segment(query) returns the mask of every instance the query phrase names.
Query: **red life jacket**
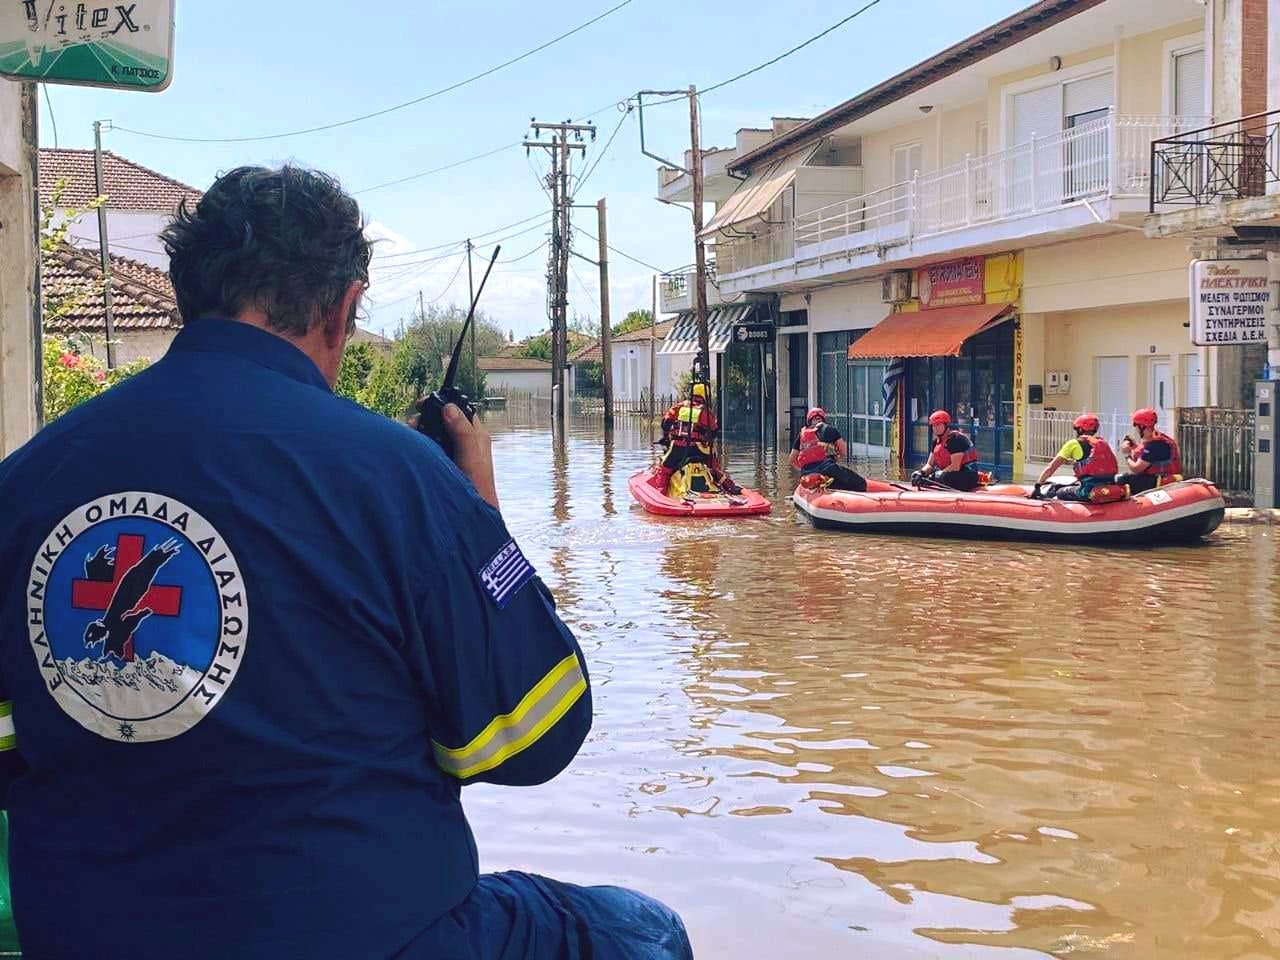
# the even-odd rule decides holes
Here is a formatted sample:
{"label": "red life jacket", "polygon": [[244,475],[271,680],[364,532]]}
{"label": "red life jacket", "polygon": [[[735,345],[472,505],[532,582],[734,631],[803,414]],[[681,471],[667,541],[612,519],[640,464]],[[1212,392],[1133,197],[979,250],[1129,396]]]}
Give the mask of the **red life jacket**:
{"label": "red life jacket", "polygon": [[1162,433],[1157,431],[1149,441],[1145,441],[1137,447],[1133,455],[1135,460],[1145,460],[1147,444],[1158,439],[1168,444],[1171,453],[1168,461],[1157,463],[1148,461],[1148,467],[1144,472],[1151,475],[1164,476],[1180,475],[1182,471],[1179,447],[1174,439]]}
{"label": "red life jacket", "polygon": [[1119,470],[1118,462],[1113,450],[1105,439],[1095,436],[1081,436],[1077,437],[1084,451],[1084,458],[1072,465],[1076,478],[1099,476],[1115,476]]}
{"label": "red life jacket", "polygon": [[965,434],[958,430],[950,429],[938,438],[932,453],[932,461],[936,468],[944,470],[950,467],[952,454],[946,447],[951,438],[957,436],[963,438],[968,445],[966,449],[962,454],[962,468],[977,462],[979,457],[976,447]]}
{"label": "red life jacket", "polygon": [[802,429],[800,433],[797,462],[801,469],[820,462],[831,457],[831,446],[819,440],[817,427],[809,426]]}

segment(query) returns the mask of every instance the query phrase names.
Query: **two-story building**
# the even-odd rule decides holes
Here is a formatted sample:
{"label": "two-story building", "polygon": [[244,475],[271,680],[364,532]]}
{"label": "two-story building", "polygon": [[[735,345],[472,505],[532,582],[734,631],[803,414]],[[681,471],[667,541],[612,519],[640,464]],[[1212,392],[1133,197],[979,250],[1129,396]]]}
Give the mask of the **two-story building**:
{"label": "two-story building", "polygon": [[815,402],[825,407],[848,439],[853,456],[911,465],[927,456],[927,416],[934,408],[946,408],[976,435],[983,465],[1004,477],[1028,475],[1054,454],[1076,411],[1099,411],[1112,437],[1126,428],[1133,408],[1153,404],[1167,425],[1178,406],[1205,404],[1215,373],[1186,336],[1188,244],[1145,236],[1152,141],[1207,124],[1213,88],[1204,48],[1212,7],[1198,0],[1042,0],[810,120],[740,133],[738,149],[721,161],[732,193],[708,170],[708,199],[718,203],[703,238],[714,245],[718,302],[752,302],[775,322],[776,409],[780,442],[789,442],[799,410]]}

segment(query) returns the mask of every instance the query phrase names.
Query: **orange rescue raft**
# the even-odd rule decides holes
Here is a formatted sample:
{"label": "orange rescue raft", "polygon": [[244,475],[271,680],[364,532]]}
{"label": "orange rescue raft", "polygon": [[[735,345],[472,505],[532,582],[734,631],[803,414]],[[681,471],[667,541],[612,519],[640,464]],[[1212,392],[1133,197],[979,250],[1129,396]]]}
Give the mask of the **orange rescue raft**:
{"label": "orange rescue raft", "polygon": [[1100,504],[1034,499],[1031,487],[1011,484],[989,486],[970,493],[937,489],[917,490],[907,484],[868,480],[868,492],[860,493],[798,486],[792,502],[816,527],[870,532],[915,534],[928,536],[1102,544],[1161,544],[1194,542],[1212,533],[1223,520],[1226,504],[1218,488],[1204,479],[1177,481],[1118,501]]}

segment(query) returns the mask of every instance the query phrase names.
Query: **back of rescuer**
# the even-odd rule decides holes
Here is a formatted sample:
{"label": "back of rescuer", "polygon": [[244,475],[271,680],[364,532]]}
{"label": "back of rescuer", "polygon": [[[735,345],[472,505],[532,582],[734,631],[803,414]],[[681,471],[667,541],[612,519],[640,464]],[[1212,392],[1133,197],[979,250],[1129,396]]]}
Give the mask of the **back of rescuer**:
{"label": "back of rescuer", "polygon": [[233,169],[163,234],[184,326],[162,360],[52,423],[0,466],[0,704],[12,713],[14,736],[0,741],[0,807],[9,810],[13,912],[25,955],[44,958],[269,958],[691,956],[683,925],[670,909],[632,890],[577,886],[525,873],[479,874],[477,849],[459,797],[467,783],[529,785],[551,780],[572,761],[591,725],[591,691],[583,652],[500,514],[487,433],[451,406],[445,409],[457,465],[425,436],[332,394],[332,386],[367,283],[371,249],[356,203],[328,176],[289,167]]}

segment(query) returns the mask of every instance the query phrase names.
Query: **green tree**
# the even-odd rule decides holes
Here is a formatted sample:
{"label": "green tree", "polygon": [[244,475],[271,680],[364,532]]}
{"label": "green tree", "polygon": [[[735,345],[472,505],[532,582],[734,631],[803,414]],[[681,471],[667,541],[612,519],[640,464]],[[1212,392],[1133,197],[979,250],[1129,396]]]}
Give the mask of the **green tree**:
{"label": "green tree", "polygon": [[335,388],[335,393],[358,402],[359,393],[366,386],[375,361],[373,351],[369,343],[352,343],[347,346],[342,359]]}
{"label": "green tree", "polygon": [[549,333],[543,333],[525,342],[518,354],[526,358],[543,360],[549,362],[552,358],[552,352],[551,337]]}
{"label": "green tree", "polygon": [[647,309],[639,308],[629,312],[621,322],[613,325],[611,329],[612,334],[616,336],[641,329],[646,329],[653,325],[653,313]]}
{"label": "green tree", "polygon": [[378,357],[373,363],[364,386],[359,389],[355,398],[360,404],[373,411],[401,421],[410,413],[415,397],[397,369],[395,358]]}
{"label": "green tree", "polygon": [[80,353],[75,343],[67,337],[46,336],[43,341],[43,389],[45,422],[51,422],[75,407],[99,395],[112,386],[135,374],[149,365],[150,360],[140,359],[119,366],[109,371],[93,356]]}
{"label": "green tree", "polygon": [[[466,316],[465,309],[452,304],[444,308],[430,306],[425,314],[414,316],[404,328],[393,353],[392,362],[401,381],[414,396],[421,396],[440,386],[449,358],[462,331]],[[501,350],[505,343],[502,331],[478,310],[474,318],[477,357],[493,356]],[[474,383],[471,378],[470,333],[460,359],[457,386],[471,397],[483,397],[484,377],[478,374]]]}

